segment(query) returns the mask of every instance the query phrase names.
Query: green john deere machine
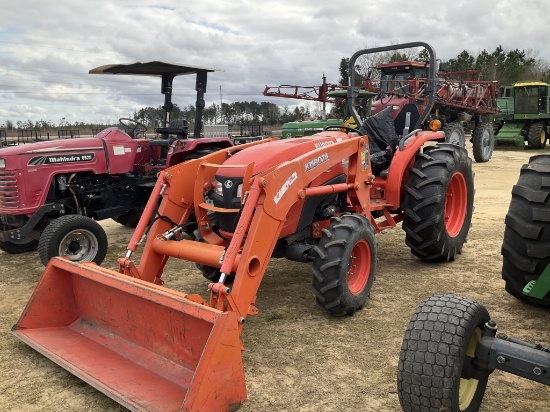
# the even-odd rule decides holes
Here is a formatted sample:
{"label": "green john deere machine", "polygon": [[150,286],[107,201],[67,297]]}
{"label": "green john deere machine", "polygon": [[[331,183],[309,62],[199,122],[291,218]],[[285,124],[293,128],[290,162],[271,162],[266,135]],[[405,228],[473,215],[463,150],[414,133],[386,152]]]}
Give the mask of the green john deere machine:
{"label": "green john deere machine", "polygon": [[541,149],[545,147],[548,139],[548,128],[550,124],[549,84],[541,82],[518,82],[511,86],[505,86],[501,88],[501,92],[497,102],[500,111],[495,118],[495,143],[512,143],[516,146],[521,147],[527,146],[532,149]]}
{"label": "green john deere machine", "polygon": [[325,127],[330,126],[339,126],[344,123],[343,119],[328,119],[324,120],[320,119],[306,119],[304,120],[284,123],[282,126],[282,139],[290,138],[294,138],[312,135],[323,131]]}
{"label": "green john deere machine", "polygon": [[[347,109],[345,109],[345,118],[319,119],[306,119],[298,121],[284,123],[282,126],[282,138],[294,138],[312,135],[320,132],[329,126],[338,126],[342,125],[356,128],[357,126],[352,116],[348,116]],[[347,97],[347,89],[345,88],[338,89],[329,91],[325,94],[334,102],[339,101],[343,102]],[[364,90],[359,90],[358,99],[371,99],[377,94]],[[364,104],[368,111],[370,112],[371,104]]]}

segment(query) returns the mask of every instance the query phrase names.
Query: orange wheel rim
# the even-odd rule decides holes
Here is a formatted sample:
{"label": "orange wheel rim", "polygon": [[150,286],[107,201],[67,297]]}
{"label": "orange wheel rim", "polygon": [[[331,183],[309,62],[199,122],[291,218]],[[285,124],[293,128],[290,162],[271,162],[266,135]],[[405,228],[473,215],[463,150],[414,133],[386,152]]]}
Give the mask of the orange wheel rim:
{"label": "orange wheel rim", "polygon": [[350,261],[347,276],[348,287],[351,293],[355,295],[360,294],[365,287],[370,277],[371,261],[371,250],[369,244],[366,240],[360,240],[355,245],[350,255]]}
{"label": "orange wheel rim", "polygon": [[463,226],[467,210],[467,198],[468,198],[466,181],[462,173],[457,172],[452,177],[449,183],[446,196],[444,212],[445,223],[447,232],[450,237],[454,237],[458,235]]}

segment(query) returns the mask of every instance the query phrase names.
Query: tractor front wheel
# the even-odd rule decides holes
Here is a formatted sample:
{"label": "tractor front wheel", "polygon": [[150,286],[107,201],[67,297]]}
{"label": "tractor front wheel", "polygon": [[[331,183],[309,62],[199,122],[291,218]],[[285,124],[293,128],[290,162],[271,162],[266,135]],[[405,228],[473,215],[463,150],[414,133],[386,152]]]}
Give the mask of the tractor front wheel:
{"label": "tractor front wheel", "polygon": [[475,353],[484,325],[490,320],[489,313],[483,305],[470,299],[452,295],[434,295],[422,302],[412,317],[406,331],[399,356],[397,380],[398,397],[404,412],[420,411],[433,412],[445,411],[454,412],[477,412],[481,404],[490,372],[477,369],[476,379],[467,375],[468,371],[476,368]]}
{"label": "tractor front wheel", "polygon": [[494,127],[492,123],[488,122],[480,122],[475,128],[472,135],[472,139],[473,155],[476,162],[488,162],[492,155],[494,148]]}
{"label": "tractor front wheel", "polygon": [[107,252],[108,242],[106,233],[99,223],[90,218],[79,215],[66,215],[52,221],[43,232],[40,238],[38,247],[40,258],[45,266],[53,256],[66,256],[73,262],[92,261],[99,265],[103,262]]}
{"label": "tractor front wheel", "polygon": [[457,253],[461,253],[462,247],[466,240],[471,223],[474,197],[474,191],[472,163],[465,149],[452,144],[441,143],[435,146],[427,147],[423,153],[417,154],[414,166],[410,171],[410,176],[408,182],[405,186],[405,193],[402,207],[404,214],[402,227],[406,233],[406,244],[410,247],[413,254],[426,261],[453,261]]}
{"label": "tractor front wheel", "polygon": [[542,149],[546,146],[546,142],[548,137],[545,123],[540,121],[534,123],[529,127],[527,139],[528,147],[532,149]]}
{"label": "tractor front wheel", "polygon": [[373,284],[377,259],[377,244],[374,234],[374,229],[368,219],[361,215],[350,214],[332,218],[329,226],[323,230],[323,235],[318,245],[314,247],[316,257],[313,263],[313,282],[312,289],[319,304],[336,316],[352,315],[355,311],[362,308],[368,297]]}
{"label": "tractor front wheel", "polygon": [[465,132],[463,127],[460,122],[450,122],[442,129],[445,134],[445,142],[453,144],[461,147],[465,147]]}
{"label": "tractor front wheel", "polygon": [[505,281],[505,288],[507,292],[518,298],[536,304],[546,306],[550,305],[550,292],[542,299],[533,298],[523,294],[523,289],[529,282],[537,280],[550,263],[550,188],[547,183],[550,179],[550,155],[537,155],[531,157],[528,164],[522,166],[517,184],[512,188],[512,197],[505,220],[505,229],[501,253],[503,257],[502,277]]}

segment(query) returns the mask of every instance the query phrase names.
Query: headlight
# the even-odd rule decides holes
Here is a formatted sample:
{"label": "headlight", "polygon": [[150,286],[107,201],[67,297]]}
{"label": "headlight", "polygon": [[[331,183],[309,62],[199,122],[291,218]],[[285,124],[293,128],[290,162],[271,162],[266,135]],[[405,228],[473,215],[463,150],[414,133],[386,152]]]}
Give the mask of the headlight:
{"label": "headlight", "polygon": [[6,167],[6,160],[1,158],[0,159],[0,169],[5,169]]}
{"label": "headlight", "polygon": [[222,183],[216,180],[213,181],[214,189],[214,193],[219,196],[223,197],[223,194]]}

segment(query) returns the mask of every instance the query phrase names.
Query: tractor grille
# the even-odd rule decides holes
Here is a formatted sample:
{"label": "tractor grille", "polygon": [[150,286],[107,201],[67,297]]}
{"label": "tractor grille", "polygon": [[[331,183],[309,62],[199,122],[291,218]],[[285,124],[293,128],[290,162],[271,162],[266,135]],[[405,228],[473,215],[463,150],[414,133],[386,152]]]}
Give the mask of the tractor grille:
{"label": "tractor grille", "polygon": [[17,187],[16,172],[4,172],[0,171],[0,208],[18,208],[19,197]]}

